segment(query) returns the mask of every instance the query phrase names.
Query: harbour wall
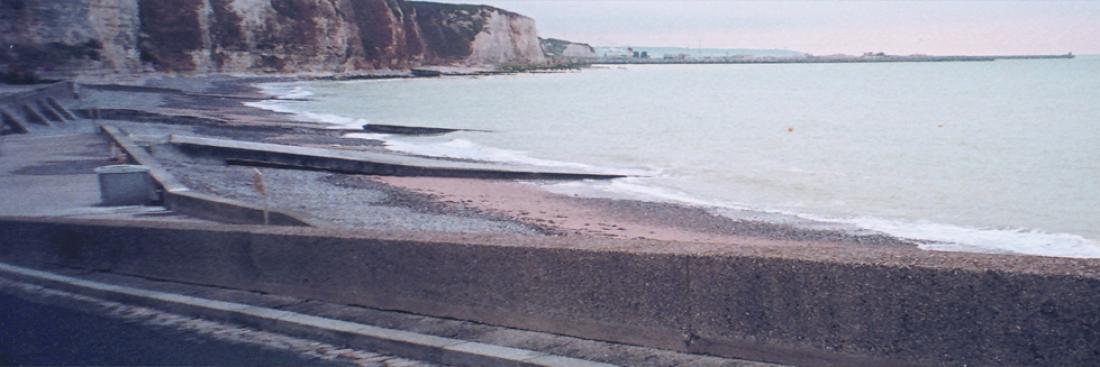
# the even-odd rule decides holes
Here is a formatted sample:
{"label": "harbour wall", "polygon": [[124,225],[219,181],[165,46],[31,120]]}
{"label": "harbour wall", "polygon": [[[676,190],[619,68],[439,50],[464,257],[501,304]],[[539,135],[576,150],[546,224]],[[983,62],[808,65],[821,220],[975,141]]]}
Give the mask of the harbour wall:
{"label": "harbour wall", "polygon": [[162,279],[244,289],[507,326],[659,348],[800,365],[959,365],[982,366],[1047,365],[1100,365],[1100,267],[1096,260],[933,253],[908,248],[866,247],[852,251],[809,244],[779,248],[744,245],[721,246],[647,241],[588,240],[389,232],[353,232],[329,229],[166,223],[133,223],[97,220],[9,218],[0,218],[0,260],[28,265],[53,264]]}

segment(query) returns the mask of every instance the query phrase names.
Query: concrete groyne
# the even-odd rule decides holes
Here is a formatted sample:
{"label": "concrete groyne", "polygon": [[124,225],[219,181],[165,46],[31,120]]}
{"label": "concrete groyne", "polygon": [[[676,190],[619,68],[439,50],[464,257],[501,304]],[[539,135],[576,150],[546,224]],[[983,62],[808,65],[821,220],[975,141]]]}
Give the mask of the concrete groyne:
{"label": "concrete groyne", "polygon": [[285,145],[181,135],[171,135],[169,142],[192,154],[220,157],[230,164],[328,171],[346,173],[389,176],[421,176],[501,179],[531,179],[554,180],[589,179],[609,179],[627,177],[623,174],[607,173],[571,172],[538,167],[505,165],[480,162],[453,161],[414,156],[372,152],[350,151]]}
{"label": "concrete groyne", "polygon": [[26,264],[56,264],[162,279],[244,289],[465,320],[666,349],[803,365],[984,365],[1100,365],[1100,268],[1095,260],[927,252],[916,249],[868,246],[848,251],[809,244],[778,247],[737,245],[722,246],[648,241],[618,241],[384,232],[356,232],[309,228],[270,228],[215,225],[48,219],[0,218],[0,260]]}

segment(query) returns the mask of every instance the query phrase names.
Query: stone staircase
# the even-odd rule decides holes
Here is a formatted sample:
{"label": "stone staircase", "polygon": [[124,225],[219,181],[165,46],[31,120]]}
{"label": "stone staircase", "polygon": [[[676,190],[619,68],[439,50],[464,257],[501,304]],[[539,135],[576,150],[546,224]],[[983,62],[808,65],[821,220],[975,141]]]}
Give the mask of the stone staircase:
{"label": "stone staircase", "polygon": [[0,135],[29,133],[39,130],[64,126],[78,120],[78,116],[65,106],[74,103],[79,97],[77,93],[76,86],[73,82],[58,82],[56,83],[34,86],[12,86],[4,85],[0,90]]}

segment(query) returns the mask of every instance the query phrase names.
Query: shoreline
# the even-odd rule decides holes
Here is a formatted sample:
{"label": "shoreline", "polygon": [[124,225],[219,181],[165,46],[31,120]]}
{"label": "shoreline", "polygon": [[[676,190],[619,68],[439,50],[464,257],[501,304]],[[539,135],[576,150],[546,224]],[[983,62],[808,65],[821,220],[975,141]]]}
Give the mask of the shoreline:
{"label": "shoreline", "polygon": [[[276,200],[271,204],[284,209],[302,211],[343,228],[382,229],[389,227],[440,232],[506,233],[527,235],[614,238],[648,238],[679,242],[736,243],[759,241],[780,243],[790,241],[915,246],[912,242],[883,235],[859,235],[837,231],[820,231],[773,223],[737,220],[715,215],[702,208],[676,204],[628,200],[570,197],[512,181],[472,179],[462,181],[461,187],[448,187],[454,180],[442,178],[393,178],[264,168],[269,189],[286,196],[286,200]],[[329,124],[303,120],[292,114],[261,109],[245,104],[279,97],[266,95],[259,83],[297,81],[289,78],[244,78],[214,76],[201,78],[181,77],[151,81],[147,86],[189,91],[183,94],[154,89],[138,90],[87,90],[92,96],[86,103],[112,101],[116,107],[163,115],[144,122],[119,122],[122,128],[140,135],[184,133],[271,143],[404,154],[388,150],[377,140],[344,137],[348,130],[332,129]],[[228,166],[189,157],[168,146],[155,145],[153,150],[161,161],[188,186],[203,192],[257,203],[260,199],[247,189],[250,167]],[[472,197],[493,195],[502,192],[509,194],[487,203],[476,202]],[[157,95],[156,102],[138,98],[118,98]],[[526,198],[536,197],[544,202],[534,203]],[[180,116],[199,118],[181,120]],[[332,199],[343,195],[347,200]]]}
{"label": "shoreline", "polygon": [[[814,241],[915,247],[920,242],[871,231],[857,231],[852,230],[803,228],[796,224],[734,218],[713,213],[708,206],[646,200],[568,195],[554,192],[542,187],[521,182],[484,179],[438,178],[430,177],[383,177],[373,177],[374,181],[431,197],[446,204],[474,207],[478,211],[508,217],[546,232],[564,236],[592,236],[621,239],[644,239],[683,242],[728,243],[762,240],[766,242],[799,241]],[[247,82],[257,92],[269,94],[268,100],[286,100],[260,85],[268,82]],[[251,108],[299,117],[307,116],[281,109],[268,109],[248,103]],[[354,138],[384,144],[383,140],[360,137]],[[410,154],[392,150],[381,147],[395,154]],[[331,122],[315,121],[320,124],[340,125]],[[431,157],[445,160],[456,159],[447,157]],[[295,82],[291,81],[269,81],[273,83]],[[452,127],[456,132],[464,128]],[[801,221],[818,222],[800,218]]]}
{"label": "shoreline", "polygon": [[[298,198],[281,203],[283,209],[304,211],[345,228],[381,229],[387,225],[413,230],[421,229],[439,232],[502,232],[560,236],[592,236],[608,238],[645,238],[680,242],[735,243],[751,240],[845,243],[914,247],[924,250],[1017,255],[1028,254],[962,246],[939,248],[941,242],[903,237],[851,223],[796,215],[644,198],[580,195],[550,190],[525,183],[478,180],[463,182],[464,189],[445,191],[447,179],[425,178],[420,180],[388,179],[369,175],[367,179],[346,179],[355,175],[331,174],[336,178],[290,169],[263,169],[272,173],[293,189],[348,196],[363,191],[375,196],[393,196],[381,201],[364,200],[345,202],[318,197]],[[88,87],[85,107],[105,103],[125,127],[150,136],[174,133],[289,145],[352,150],[463,162],[459,159],[412,154],[388,149],[383,140],[352,136],[360,130],[334,128],[333,124],[303,119],[300,115],[255,107],[253,103],[281,99],[263,88],[261,84],[303,81],[299,79],[279,77],[247,78],[220,75],[201,77],[182,76],[147,81],[142,87],[115,88],[100,86]],[[196,161],[170,147],[158,149],[190,184],[205,188],[207,193],[256,203],[260,199],[234,186],[246,184],[248,170],[240,166],[211,167],[211,162]],[[475,199],[480,195],[492,195],[507,191],[514,198],[545,198],[545,204],[522,199],[481,202]],[[553,214],[538,205],[546,205],[569,214]],[[370,208],[380,206],[382,214],[363,214]]]}
{"label": "shoreline", "polygon": [[[856,217],[832,218],[821,218],[811,215],[734,207],[663,199],[658,197],[646,198],[628,194],[582,194],[587,199],[638,201],[656,205],[700,209],[708,215],[717,215],[730,219],[730,224],[744,222],[759,222],[774,226],[782,226],[810,232],[838,232],[849,238],[888,237],[890,241],[876,240],[872,242],[903,244],[921,247],[925,250],[1020,255],[1078,257],[1089,257],[1087,249],[1079,247],[1095,241],[1077,235],[990,227],[978,227],[900,219],[894,220]],[[1040,241],[1050,237],[1058,237],[1065,241],[1065,246],[1080,248],[1083,252],[1076,254],[1055,254],[1038,247],[1018,251],[1008,247],[1000,246],[986,247],[981,243],[983,236],[1010,236],[1014,233],[1021,235],[1020,241]],[[975,243],[954,241],[950,238],[945,238],[942,233],[953,233],[959,231],[973,232],[971,236],[977,235]],[[298,111],[291,107],[277,110],[299,116],[314,113]],[[905,228],[920,227],[932,232],[923,237]],[[264,89],[276,99],[280,91]],[[399,141],[406,135],[400,133],[392,136]],[[539,218],[543,222],[554,221],[553,217]],[[555,190],[540,188],[541,193],[551,193]],[[557,192],[567,198],[572,191]],[[390,150],[400,154],[411,154],[402,150]],[[364,139],[388,140],[365,136]],[[463,126],[449,126],[460,131]],[[587,230],[573,226],[571,230]],[[455,158],[435,157],[446,159]],[[320,122],[325,123],[323,117]],[[695,236],[705,238],[709,236]]]}

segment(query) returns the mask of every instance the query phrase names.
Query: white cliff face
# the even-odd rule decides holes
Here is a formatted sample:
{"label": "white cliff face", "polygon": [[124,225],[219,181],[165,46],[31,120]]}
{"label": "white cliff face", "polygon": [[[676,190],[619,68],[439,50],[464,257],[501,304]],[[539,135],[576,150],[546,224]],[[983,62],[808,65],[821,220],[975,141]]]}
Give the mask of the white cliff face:
{"label": "white cliff face", "polygon": [[563,61],[579,59],[595,58],[596,56],[594,48],[587,44],[572,42],[566,40],[551,38],[540,39],[541,46],[546,57],[558,61]]}
{"label": "white cliff face", "polygon": [[[207,71],[234,72],[264,71],[256,67],[265,64],[265,59],[278,58],[282,68],[291,69],[298,73],[340,72],[356,68],[353,59],[348,53],[349,45],[356,33],[355,24],[340,16],[337,2],[320,1],[316,3],[315,13],[309,14],[310,27],[306,29],[298,24],[285,22],[274,8],[270,0],[230,0],[225,8],[216,13],[207,4],[200,19],[204,42],[203,48],[194,52],[196,69]],[[269,43],[271,38],[285,38],[280,35],[294,32],[312,32],[318,35],[298,44]],[[238,38],[227,40],[218,36],[217,32],[236,34]],[[218,20],[219,15],[232,14],[232,21]],[[293,47],[301,47],[306,52],[294,52]]]}
{"label": "white cliff face", "polygon": [[493,11],[487,18],[483,29],[475,38],[471,46],[472,53],[466,60],[466,65],[532,64],[543,63],[545,58],[541,49],[534,20],[523,16]]}
{"label": "white cliff face", "polygon": [[137,1],[133,0],[126,1],[114,0],[96,0],[89,8],[90,13],[89,18],[98,20],[88,24],[91,32],[91,38],[102,40],[101,59],[106,69],[113,70],[130,70],[141,69],[137,47],[138,35],[131,31],[140,21]]}
{"label": "white cliff face", "polygon": [[[77,69],[93,69],[105,73],[120,72],[142,69],[138,60],[137,35],[132,30],[137,29],[140,23],[137,0],[88,0],[84,1],[26,1],[0,4],[0,43],[6,47],[5,55],[0,55],[0,61],[7,62],[17,61],[21,58],[42,59],[41,67],[59,73]],[[71,59],[82,59],[82,65],[73,65],[67,61]]]}
{"label": "white cliff face", "polygon": [[595,52],[593,48],[589,46],[580,44],[569,44],[562,53],[562,57],[583,58],[595,58],[596,56]]}
{"label": "white cliff face", "polygon": [[188,1],[140,0],[0,0],[0,45],[0,72],[11,69],[29,70],[41,76],[60,77],[140,73],[150,71],[176,73],[266,73],[323,74],[404,69],[426,65],[469,65],[486,66],[540,63],[544,61],[533,19],[487,6],[410,2],[399,0],[212,0]]}

